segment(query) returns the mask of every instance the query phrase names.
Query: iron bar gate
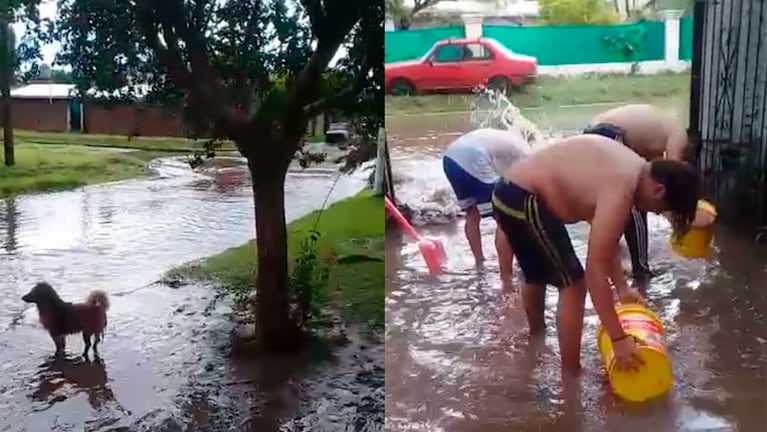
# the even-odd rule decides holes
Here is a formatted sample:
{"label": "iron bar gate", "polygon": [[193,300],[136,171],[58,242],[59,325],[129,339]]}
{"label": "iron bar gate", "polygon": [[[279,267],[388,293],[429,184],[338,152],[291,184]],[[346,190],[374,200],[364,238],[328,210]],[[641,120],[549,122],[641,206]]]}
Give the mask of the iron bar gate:
{"label": "iron bar gate", "polygon": [[767,167],[767,11],[766,0],[696,0],[694,11],[692,72],[690,98],[690,133],[699,140],[692,157],[704,176],[704,186],[707,196],[715,201],[724,220],[737,221],[739,225],[767,225],[767,200],[765,182]]}

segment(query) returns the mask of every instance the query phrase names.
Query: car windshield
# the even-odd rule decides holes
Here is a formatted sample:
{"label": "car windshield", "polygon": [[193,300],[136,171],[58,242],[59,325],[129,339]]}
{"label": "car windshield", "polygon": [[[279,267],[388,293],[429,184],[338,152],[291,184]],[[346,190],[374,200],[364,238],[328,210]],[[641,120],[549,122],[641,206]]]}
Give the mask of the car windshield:
{"label": "car windshield", "polygon": [[436,46],[441,43],[441,41],[437,41],[439,42],[434,43],[429,50],[427,50],[425,54],[421,57],[420,61],[423,62],[427,61],[428,59],[434,51]]}

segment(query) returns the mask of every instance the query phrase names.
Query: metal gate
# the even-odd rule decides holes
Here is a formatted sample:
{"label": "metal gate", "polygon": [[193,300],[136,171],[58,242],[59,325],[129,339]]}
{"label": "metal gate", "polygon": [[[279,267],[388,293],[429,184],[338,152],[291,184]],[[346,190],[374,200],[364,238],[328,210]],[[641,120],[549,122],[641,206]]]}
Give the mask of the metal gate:
{"label": "metal gate", "polygon": [[696,0],[694,11],[692,71],[690,102],[690,132],[699,140],[692,157],[704,176],[704,185],[707,196],[716,201],[722,219],[761,226],[767,224],[767,200],[765,182],[767,167],[767,11],[766,0]]}

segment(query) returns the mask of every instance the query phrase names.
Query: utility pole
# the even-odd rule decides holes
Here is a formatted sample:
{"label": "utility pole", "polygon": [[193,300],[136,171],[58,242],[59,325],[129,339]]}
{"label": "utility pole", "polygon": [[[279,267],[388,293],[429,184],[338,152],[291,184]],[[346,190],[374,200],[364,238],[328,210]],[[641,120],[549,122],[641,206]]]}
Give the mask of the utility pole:
{"label": "utility pole", "polygon": [[0,91],[1,119],[3,130],[4,162],[6,166],[11,166],[15,165],[14,143],[10,87],[13,80],[14,70],[15,36],[10,26],[9,12],[7,9],[0,12]]}

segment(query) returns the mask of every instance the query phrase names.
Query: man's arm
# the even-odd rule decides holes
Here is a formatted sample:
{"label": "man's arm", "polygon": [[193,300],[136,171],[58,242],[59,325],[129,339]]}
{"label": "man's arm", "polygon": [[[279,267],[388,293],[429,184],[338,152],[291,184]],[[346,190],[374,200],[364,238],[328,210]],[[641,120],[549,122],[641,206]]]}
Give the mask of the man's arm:
{"label": "man's arm", "polygon": [[612,279],[618,289],[620,283],[627,284],[618,260],[618,246],[632,203],[631,195],[628,187],[624,188],[614,184],[609,191],[604,191],[598,199],[594,217],[591,224],[586,267],[586,282],[591,296],[592,302],[603,326],[612,340],[620,339],[625,335],[614,306],[614,300],[608,279]]}
{"label": "man's arm", "polygon": [[666,159],[680,161],[684,161],[689,140],[686,131],[680,128],[678,128],[668,137],[665,150],[666,154]]}

